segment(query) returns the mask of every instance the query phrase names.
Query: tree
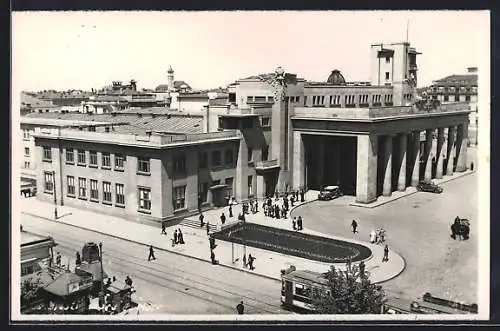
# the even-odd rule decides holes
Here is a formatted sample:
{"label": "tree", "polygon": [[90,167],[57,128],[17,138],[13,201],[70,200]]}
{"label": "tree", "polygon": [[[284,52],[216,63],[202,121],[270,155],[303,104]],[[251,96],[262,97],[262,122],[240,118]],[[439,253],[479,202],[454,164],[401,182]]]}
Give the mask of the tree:
{"label": "tree", "polygon": [[325,289],[313,291],[311,304],[315,312],[319,314],[379,314],[385,297],[385,293],[380,285],[372,284],[368,278],[366,272],[360,274],[358,266],[352,266],[348,263],[346,271],[339,270],[332,266],[330,271],[326,275],[328,283]]}
{"label": "tree", "polygon": [[31,304],[36,301],[39,297],[39,291],[42,286],[42,284],[41,280],[37,277],[32,277],[26,279],[22,281],[21,288],[21,306],[27,306]]}

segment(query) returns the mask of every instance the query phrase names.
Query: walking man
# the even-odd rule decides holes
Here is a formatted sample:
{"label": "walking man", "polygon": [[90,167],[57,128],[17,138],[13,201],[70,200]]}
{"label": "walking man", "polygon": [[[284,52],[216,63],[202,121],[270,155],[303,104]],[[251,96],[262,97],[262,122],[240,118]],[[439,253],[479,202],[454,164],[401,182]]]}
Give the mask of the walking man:
{"label": "walking man", "polygon": [[177,228],[174,232],[174,244],[178,244],[179,240],[178,239],[178,235]]}
{"label": "walking man", "polygon": [[244,308],[243,301],[241,301],[236,307],[236,309],[239,315],[240,313],[240,315],[244,314]]}
{"label": "walking man", "polygon": [[162,227],[161,234],[163,234],[167,235],[166,230],[166,226],[164,222],[163,221],[161,225]]}
{"label": "walking man", "polygon": [[293,230],[297,230],[296,217],[294,217],[294,219],[292,221]]}
{"label": "walking man", "polygon": [[232,205],[229,205],[229,217],[232,218],[233,216]]}
{"label": "walking man", "polygon": [[255,259],[256,258],[250,255],[252,254],[249,254],[248,259],[248,263],[250,270],[254,270],[256,268],[253,265],[253,263]]}
{"label": "walking man", "polygon": [[152,260],[156,260],[154,253],[154,250],[152,245],[150,245],[149,248],[149,253],[148,260],[149,262],[152,258]]}
{"label": "walking man", "polygon": [[226,220],[226,218],[223,212],[221,216],[220,217],[220,218],[222,225],[224,225]]}
{"label": "walking man", "polygon": [[208,236],[209,234],[209,230],[210,230],[209,226],[209,222],[207,222],[206,225],[206,230]]}
{"label": "walking man", "polygon": [[203,228],[204,224],[204,216],[201,212],[199,217],[200,223],[200,228]]}
{"label": "walking man", "polygon": [[183,232],[182,234],[181,229],[178,229],[178,240],[179,244],[183,244],[185,243],[183,239]]}
{"label": "walking man", "polygon": [[354,220],[353,219],[351,224],[353,231],[352,229],[353,233],[355,233],[358,231],[356,230],[358,225],[356,221]]}
{"label": "walking man", "polygon": [[299,231],[303,230],[303,221],[301,216],[299,216],[297,222],[297,228]]}
{"label": "walking man", "polygon": [[387,262],[388,260],[388,255],[389,251],[387,243],[384,248],[384,255],[382,261],[383,262]]}
{"label": "walking man", "polygon": [[304,190],[301,190],[300,194],[301,198],[301,202],[304,202],[305,200],[305,194]]}

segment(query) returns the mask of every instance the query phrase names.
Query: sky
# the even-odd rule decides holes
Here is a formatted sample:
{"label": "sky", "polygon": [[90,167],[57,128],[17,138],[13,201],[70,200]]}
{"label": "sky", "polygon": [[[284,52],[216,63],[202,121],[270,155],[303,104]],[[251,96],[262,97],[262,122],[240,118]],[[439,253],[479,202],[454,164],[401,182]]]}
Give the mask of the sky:
{"label": "sky", "polygon": [[408,32],[408,41],[422,53],[417,59],[419,86],[429,85],[432,81],[448,75],[465,73],[467,67],[476,66],[488,72],[490,31],[489,12],[483,11],[352,11],[200,12],[167,12],[12,12],[12,76],[16,86],[23,90],[35,91],[49,89],[61,90],[101,88],[115,80],[126,82],[135,79],[139,88],[153,88],[167,82],[167,71],[170,64],[175,71],[175,80],[183,80],[195,88],[213,88],[227,85],[235,80],[256,74],[273,71],[278,66],[307,80],[325,81],[333,69],[339,69],[348,81],[370,81],[370,44],[405,41]]}

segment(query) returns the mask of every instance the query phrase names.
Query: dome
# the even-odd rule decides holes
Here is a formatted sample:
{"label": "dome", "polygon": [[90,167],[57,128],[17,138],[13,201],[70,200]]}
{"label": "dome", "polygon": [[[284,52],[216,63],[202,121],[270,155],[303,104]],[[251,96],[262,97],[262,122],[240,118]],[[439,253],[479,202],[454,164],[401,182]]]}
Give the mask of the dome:
{"label": "dome", "polygon": [[169,68],[167,72],[170,74],[174,73],[174,71],[170,65]]}
{"label": "dome", "polygon": [[329,84],[338,85],[344,85],[346,82],[343,76],[340,72],[340,71],[336,69],[334,70],[333,70],[327,80],[328,85]]}

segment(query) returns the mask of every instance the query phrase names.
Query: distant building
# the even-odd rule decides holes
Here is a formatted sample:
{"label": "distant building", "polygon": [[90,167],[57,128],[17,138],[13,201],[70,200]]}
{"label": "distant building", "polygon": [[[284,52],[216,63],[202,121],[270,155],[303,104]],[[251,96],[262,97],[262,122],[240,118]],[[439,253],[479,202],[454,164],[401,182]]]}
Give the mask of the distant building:
{"label": "distant building", "polygon": [[27,92],[21,92],[21,107],[20,111],[22,115],[33,112],[44,113],[53,112],[59,110],[58,106],[50,101],[39,98],[35,93]]}
{"label": "distant building", "polygon": [[478,67],[469,67],[466,74],[454,74],[434,81],[431,86],[426,88],[425,90],[433,99],[437,99],[444,104],[456,102],[465,102],[469,103],[471,111],[469,118],[470,123],[469,134],[470,143],[476,145],[478,138],[478,109],[477,105],[478,95]]}

